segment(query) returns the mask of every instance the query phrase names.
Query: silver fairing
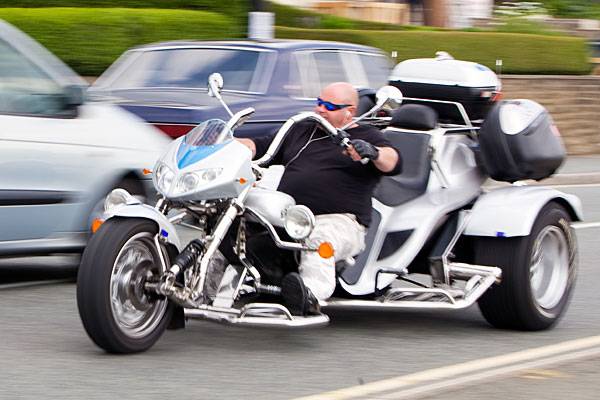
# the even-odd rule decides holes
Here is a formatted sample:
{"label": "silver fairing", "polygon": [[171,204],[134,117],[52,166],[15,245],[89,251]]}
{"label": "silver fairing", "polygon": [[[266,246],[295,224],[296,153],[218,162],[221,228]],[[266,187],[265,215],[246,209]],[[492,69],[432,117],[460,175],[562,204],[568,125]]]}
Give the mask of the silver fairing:
{"label": "silver fairing", "polygon": [[[244,145],[235,140],[228,143],[222,148],[214,153],[190,165],[179,168],[176,156],[180,145],[185,137],[181,137],[172,143],[167,153],[158,161],[157,166],[162,163],[168,166],[175,174],[173,182],[166,191],[157,182],[156,173],[153,178],[155,186],[159,192],[169,199],[183,201],[198,201],[225,198],[235,198],[246,188],[256,182],[251,166],[251,151]],[[220,169],[220,173],[213,181],[201,183],[193,192],[179,193],[176,189],[177,181],[187,172],[201,172],[208,169]]]}

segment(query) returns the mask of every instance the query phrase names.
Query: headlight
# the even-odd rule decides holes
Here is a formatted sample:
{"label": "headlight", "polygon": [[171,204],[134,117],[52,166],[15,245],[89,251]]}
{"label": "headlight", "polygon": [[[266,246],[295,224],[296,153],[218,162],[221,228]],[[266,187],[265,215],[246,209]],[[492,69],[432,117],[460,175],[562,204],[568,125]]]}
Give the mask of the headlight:
{"label": "headlight", "polygon": [[210,182],[214,180],[221,174],[222,170],[221,168],[210,168],[212,169],[197,170],[199,171],[185,173],[178,178],[175,190],[175,193],[180,194],[187,193],[191,192],[195,190],[201,185]]}
{"label": "headlight", "polygon": [[207,169],[201,170],[197,172],[200,176],[201,180],[205,183],[209,182],[216,179],[220,174],[221,174],[222,170],[221,168],[209,168],[211,169]]}
{"label": "headlight", "polygon": [[307,238],[313,230],[315,223],[315,218],[313,213],[305,206],[297,205],[291,207],[288,209],[284,219],[284,226],[286,231],[290,237],[296,240],[301,240]]}
{"label": "headlight", "polygon": [[175,175],[173,171],[164,164],[160,164],[156,170],[155,175],[156,183],[157,187],[160,191],[167,194],[173,182]]}
{"label": "headlight", "polygon": [[177,183],[176,190],[179,193],[184,193],[192,191],[197,187],[199,182],[200,182],[200,178],[194,173],[186,173],[179,178]]}
{"label": "headlight", "polygon": [[129,203],[127,202],[135,198],[125,190],[120,188],[117,188],[110,192],[106,198],[104,204],[104,209],[106,213],[117,207]]}

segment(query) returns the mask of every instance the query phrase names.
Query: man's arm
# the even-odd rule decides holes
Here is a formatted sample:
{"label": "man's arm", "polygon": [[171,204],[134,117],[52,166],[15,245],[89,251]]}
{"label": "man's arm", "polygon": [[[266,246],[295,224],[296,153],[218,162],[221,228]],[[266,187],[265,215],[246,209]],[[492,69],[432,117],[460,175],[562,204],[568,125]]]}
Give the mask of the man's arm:
{"label": "man's arm", "polygon": [[385,173],[389,172],[395,169],[399,160],[398,152],[394,149],[386,146],[380,147],[375,146],[363,140],[358,139],[352,141],[352,145],[348,147],[347,152],[354,161],[359,161],[363,158],[369,158],[373,163],[376,168]]}
{"label": "man's arm", "polygon": [[398,153],[396,150],[390,147],[376,147],[379,151],[379,157],[375,160],[373,160],[373,164],[381,171],[385,173],[393,170],[396,166],[399,158]]}

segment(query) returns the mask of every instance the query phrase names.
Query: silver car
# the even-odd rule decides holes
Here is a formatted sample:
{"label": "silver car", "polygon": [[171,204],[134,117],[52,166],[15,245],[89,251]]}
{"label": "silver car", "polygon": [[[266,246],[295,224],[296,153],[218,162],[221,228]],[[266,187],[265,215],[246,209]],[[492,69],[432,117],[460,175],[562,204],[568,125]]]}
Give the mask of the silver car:
{"label": "silver car", "polygon": [[108,104],[84,102],[86,82],[38,43],[14,27],[0,20],[0,256],[7,255],[79,251],[85,246],[94,214],[101,213],[104,196],[115,187],[123,187],[139,196],[154,196],[150,175],[144,175],[144,169],[151,169],[155,161],[170,140],[167,136],[120,108]]}

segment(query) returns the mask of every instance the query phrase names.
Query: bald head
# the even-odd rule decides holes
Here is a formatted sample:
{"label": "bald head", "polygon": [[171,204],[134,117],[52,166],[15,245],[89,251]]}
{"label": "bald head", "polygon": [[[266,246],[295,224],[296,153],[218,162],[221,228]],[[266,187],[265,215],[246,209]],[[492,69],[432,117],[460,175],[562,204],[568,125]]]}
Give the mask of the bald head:
{"label": "bald head", "polygon": [[350,83],[344,82],[336,82],[330,84],[323,89],[321,93],[321,98],[327,97],[328,98],[334,98],[336,104],[347,104],[356,107],[358,103],[358,93]]}
{"label": "bald head", "polygon": [[338,109],[330,110],[321,105],[316,106],[314,111],[327,120],[335,127],[339,128],[351,122],[357,108],[358,100],[358,94],[352,85],[346,82],[337,82],[327,85],[321,92],[320,97],[323,101],[332,103],[335,105],[344,106]]}

